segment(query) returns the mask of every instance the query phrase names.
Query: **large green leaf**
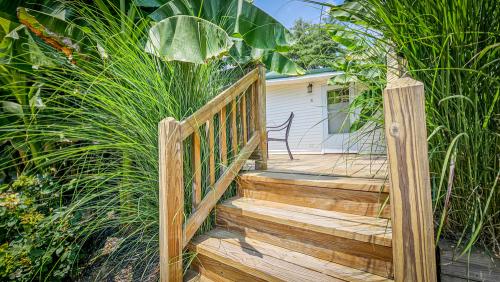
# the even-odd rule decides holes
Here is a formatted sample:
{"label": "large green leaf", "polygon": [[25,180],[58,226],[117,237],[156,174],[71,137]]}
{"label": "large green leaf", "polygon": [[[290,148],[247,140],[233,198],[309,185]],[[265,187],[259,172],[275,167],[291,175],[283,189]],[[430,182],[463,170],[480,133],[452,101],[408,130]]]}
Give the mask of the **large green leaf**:
{"label": "large green leaf", "polygon": [[[194,17],[198,17],[211,22],[224,29],[231,36],[235,43],[231,51],[232,57],[239,63],[246,63],[252,61],[260,61],[266,63],[267,68],[288,74],[301,74],[303,70],[281,53],[273,54],[273,52],[281,51],[279,52],[287,51],[291,41],[291,34],[283,25],[248,1],[242,0],[214,0],[208,1],[186,0],[135,0],[136,5],[149,8],[156,7],[157,9],[148,16],[155,21],[159,22],[174,16],[185,15]],[[197,58],[184,58],[184,61],[192,61],[201,62],[200,56]],[[185,43],[182,47],[185,52]],[[196,42],[195,45],[202,42]]]}
{"label": "large green leaf", "polygon": [[305,73],[305,71],[291,60],[279,52],[275,52],[267,50],[257,49],[253,50],[260,50],[261,54],[261,61],[266,65],[268,70],[277,72],[283,74],[293,75],[297,75],[297,74],[301,75]]}
{"label": "large green leaf", "polygon": [[173,60],[194,63],[203,63],[212,58],[221,56],[229,51],[233,43],[227,33],[220,27],[208,21],[192,16],[172,16],[157,23],[150,29],[148,40],[145,48],[146,52],[156,55],[167,60]]}
{"label": "large green leaf", "polygon": [[160,21],[166,18],[177,15],[186,15],[197,16],[216,24],[222,27],[229,34],[234,37],[242,38],[248,45],[255,48],[285,51],[291,43],[291,35],[286,28],[272,17],[248,1],[242,0],[212,0],[208,1],[186,0],[173,0],[169,1],[165,0],[148,1],[144,0],[135,2],[139,5],[151,7],[154,3],[163,2],[163,5],[149,15],[154,21]]}
{"label": "large green leaf", "polygon": [[275,51],[262,49],[252,48],[247,45],[242,41],[240,40],[235,42],[234,46],[230,49],[230,54],[235,61],[241,64],[246,64],[250,62],[261,62],[266,65],[268,70],[283,74],[294,75],[300,75],[305,73],[305,70],[303,69],[285,55]]}

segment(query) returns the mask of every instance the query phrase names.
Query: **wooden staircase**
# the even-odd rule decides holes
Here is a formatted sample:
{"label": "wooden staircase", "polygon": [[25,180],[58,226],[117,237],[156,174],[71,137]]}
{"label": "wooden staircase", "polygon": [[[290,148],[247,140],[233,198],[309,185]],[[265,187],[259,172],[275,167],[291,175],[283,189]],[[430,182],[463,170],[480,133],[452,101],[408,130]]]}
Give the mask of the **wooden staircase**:
{"label": "wooden staircase", "polygon": [[[389,164],[390,180],[388,186],[383,180],[347,177],[333,177],[271,172],[267,170],[267,154],[265,68],[258,66],[182,122],[170,117],[159,122],[159,265],[161,282],[200,281],[358,281],[437,281],[435,254],[425,121],[424,88],[420,82],[407,78],[398,78],[389,84],[384,93],[385,134]],[[202,235],[194,236],[215,208],[216,214],[216,228]],[[225,201],[219,202],[236,179],[238,187],[238,196]],[[196,255],[188,273],[184,274],[186,251]],[[255,171],[240,173],[249,159],[255,160]]]}
{"label": "wooden staircase", "polygon": [[[209,279],[216,281],[389,281],[393,276],[392,271],[391,228],[387,213],[388,207],[383,205],[388,196],[386,186],[383,180],[343,177],[322,177],[309,175],[263,172],[242,173],[238,178],[239,196],[228,200],[217,206],[216,214],[218,227],[206,234],[196,237],[189,245],[189,250],[198,254],[192,264],[194,270],[200,273],[191,281],[202,281]],[[382,217],[376,217],[379,210]]]}

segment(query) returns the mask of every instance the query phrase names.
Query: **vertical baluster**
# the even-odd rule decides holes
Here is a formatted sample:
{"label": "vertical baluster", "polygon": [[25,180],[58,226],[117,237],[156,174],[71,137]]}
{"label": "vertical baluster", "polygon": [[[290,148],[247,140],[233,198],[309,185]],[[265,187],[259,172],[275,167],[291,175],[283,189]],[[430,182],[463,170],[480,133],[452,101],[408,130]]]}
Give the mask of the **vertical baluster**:
{"label": "vertical baluster", "polygon": [[238,151],[238,147],[237,128],[237,107],[236,98],[232,100],[231,107],[231,129],[232,139],[231,137],[232,145],[232,154],[233,158],[237,155]]}
{"label": "vertical baluster", "polygon": [[209,177],[210,185],[212,188],[215,183],[215,152],[214,127],[213,118],[212,116],[208,122],[207,121],[208,130],[209,150]]}
{"label": "vertical baluster", "polygon": [[192,194],[193,208],[196,209],[200,202],[202,197],[201,178],[202,168],[201,170],[200,141],[199,129],[196,129],[192,136],[192,151],[193,165],[192,163],[193,171],[193,180],[192,185],[193,183],[192,190],[193,188]]}
{"label": "vertical baluster", "polygon": [[259,65],[259,77],[257,83],[257,108],[256,125],[256,129],[260,134],[260,144],[257,150],[260,158],[256,162],[256,169],[261,170],[267,170],[267,161],[268,157],[267,146],[266,112],[266,91],[265,68],[263,65]]}
{"label": "vertical baluster", "polygon": [[221,110],[219,115],[220,121],[220,141],[221,161],[224,168],[227,167],[228,163],[227,158],[227,138],[226,131],[226,106],[224,106]]}
{"label": "vertical baluster", "polygon": [[257,110],[256,103],[256,98],[255,98],[257,91],[256,92],[257,83],[255,82],[251,85],[250,102],[250,123],[249,121],[250,127],[250,131],[252,135],[255,131],[256,119],[256,114]]}
{"label": "vertical baluster", "polygon": [[241,108],[241,114],[242,128],[243,142],[243,146],[247,144],[248,137],[247,126],[247,108],[246,97],[247,91],[246,91],[242,93]]}

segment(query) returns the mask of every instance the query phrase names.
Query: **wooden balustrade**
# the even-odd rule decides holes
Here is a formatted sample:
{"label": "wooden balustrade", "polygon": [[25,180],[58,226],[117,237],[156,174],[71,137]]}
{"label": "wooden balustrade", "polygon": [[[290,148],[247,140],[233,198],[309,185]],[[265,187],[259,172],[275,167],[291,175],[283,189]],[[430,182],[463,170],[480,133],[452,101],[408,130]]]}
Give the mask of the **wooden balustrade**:
{"label": "wooden balustrade", "polygon": [[420,82],[408,77],[400,78],[399,66],[393,66],[398,62],[393,58],[388,58],[388,63],[392,62],[388,70],[388,84],[383,95],[384,105],[385,127],[390,176],[390,192],[392,231],[392,241],[394,276],[395,281],[437,281],[431,190],[428,156],[425,111],[424,85]]}
{"label": "wooden balustrade", "polygon": [[[242,167],[252,154],[257,155],[256,166],[261,169],[265,169],[267,165],[267,149],[265,113],[265,68],[260,66],[250,72],[230,87],[214,98],[188,118],[180,122],[172,118],[166,118],[159,123],[159,199],[160,235],[160,281],[182,281],[183,268],[182,263],[182,252],[202,224],[238,174]],[[190,141],[192,176],[192,212],[184,224],[184,204],[183,145],[185,140]],[[202,149],[203,137],[208,141],[208,170],[208,188],[203,196],[203,170]],[[230,132],[230,159],[228,155],[227,128]],[[216,175],[216,159],[220,160],[219,176]],[[200,134],[203,124],[206,128],[206,136]],[[218,116],[218,130],[216,129],[215,116]],[[228,118],[227,107],[230,107],[228,127]],[[216,144],[216,131],[219,142]],[[241,131],[237,129],[239,123]],[[220,155],[216,156],[217,151]]]}

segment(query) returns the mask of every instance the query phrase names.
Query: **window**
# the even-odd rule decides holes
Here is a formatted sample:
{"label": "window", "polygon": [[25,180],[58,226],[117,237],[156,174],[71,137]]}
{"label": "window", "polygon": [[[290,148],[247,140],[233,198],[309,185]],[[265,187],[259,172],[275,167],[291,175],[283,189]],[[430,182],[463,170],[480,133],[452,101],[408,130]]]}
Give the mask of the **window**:
{"label": "window", "polygon": [[328,122],[328,134],[348,133],[350,128],[350,122],[348,110],[349,102],[349,88],[343,88],[339,89],[329,90],[327,92]]}

